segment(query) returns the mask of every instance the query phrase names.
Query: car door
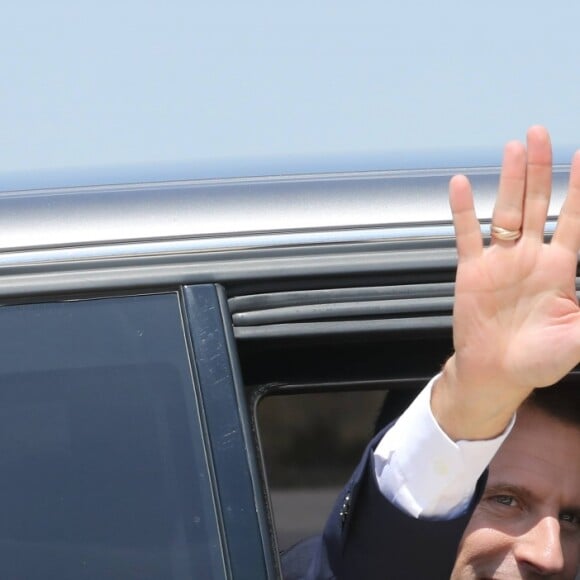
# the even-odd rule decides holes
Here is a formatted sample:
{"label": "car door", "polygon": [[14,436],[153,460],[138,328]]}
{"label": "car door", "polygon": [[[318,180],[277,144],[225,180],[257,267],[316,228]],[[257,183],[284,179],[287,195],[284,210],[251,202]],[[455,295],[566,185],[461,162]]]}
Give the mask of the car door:
{"label": "car door", "polygon": [[235,390],[235,373],[220,310],[217,289],[212,285],[133,295],[53,299],[29,304],[8,304],[0,308],[0,490],[0,578],[57,578],[61,579],[100,578],[179,579],[266,578],[268,573],[255,488],[249,463]]}

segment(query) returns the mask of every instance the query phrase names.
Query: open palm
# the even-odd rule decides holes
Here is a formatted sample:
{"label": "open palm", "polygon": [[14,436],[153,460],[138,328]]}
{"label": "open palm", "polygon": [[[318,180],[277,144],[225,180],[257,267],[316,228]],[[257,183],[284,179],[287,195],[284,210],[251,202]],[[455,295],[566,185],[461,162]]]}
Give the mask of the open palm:
{"label": "open palm", "polygon": [[461,389],[460,394],[469,393],[471,403],[482,401],[482,407],[491,400],[493,412],[503,407],[512,413],[534,388],[547,386],[559,380],[580,361],[580,315],[575,290],[577,255],[580,244],[580,151],[573,158],[569,190],[552,242],[544,244],[544,231],[551,188],[552,159],[549,135],[542,127],[532,127],[528,133],[528,147],[516,142],[506,145],[499,187],[492,223],[507,231],[522,232],[516,241],[493,237],[490,247],[484,249],[480,226],[475,216],[471,186],[464,176],[455,176],[450,183],[450,200],[457,237],[458,261],[454,314],[454,339],[455,353],[447,365],[447,373]]}

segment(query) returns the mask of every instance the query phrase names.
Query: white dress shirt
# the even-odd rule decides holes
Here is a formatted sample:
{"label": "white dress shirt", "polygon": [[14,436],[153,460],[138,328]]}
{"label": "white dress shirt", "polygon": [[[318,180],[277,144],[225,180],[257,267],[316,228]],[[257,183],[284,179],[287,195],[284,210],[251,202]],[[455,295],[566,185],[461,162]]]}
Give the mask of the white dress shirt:
{"label": "white dress shirt", "polygon": [[374,464],[378,485],[384,496],[400,509],[417,518],[451,519],[464,511],[472,498],[477,481],[513,427],[515,416],[504,432],[498,437],[490,440],[454,442],[444,433],[431,412],[431,391],[437,376],[430,382],[382,439],[374,452]]}

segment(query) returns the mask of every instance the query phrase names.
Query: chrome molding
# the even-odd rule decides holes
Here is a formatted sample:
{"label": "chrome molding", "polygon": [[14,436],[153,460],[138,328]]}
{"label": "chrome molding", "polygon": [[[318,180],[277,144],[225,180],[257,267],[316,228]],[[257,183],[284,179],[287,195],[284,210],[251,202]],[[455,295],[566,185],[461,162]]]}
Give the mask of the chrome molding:
{"label": "chrome molding", "polygon": [[[230,236],[180,240],[164,240],[145,242],[100,245],[25,251],[17,251],[0,253],[0,271],[32,270],[38,267],[52,270],[66,269],[67,264],[74,264],[76,268],[81,263],[97,267],[98,262],[110,263],[119,260],[139,261],[148,259],[188,256],[192,259],[197,255],[234,252],[242,250],[272,250],[288,248],[331,246],[349,244],[371,244],[379,242],[397,242],[402,244],[440,240],[454,241],[454,230],[451,224],[431,224],[417,226],[316,231]],[[552,235],[555,229],[555,221],[549,221],[546,227],[546,235]],[[481,224],[482,233],[485,238],[489,238],[489,224]]]}
{"label": "chrome molding", "polygon": [[407,228],[380,228],[334,231],[286,233],[233,236],[183,240],[172,240],[88,246],[72,248],[8,252],[0,254],[0,268],[49,264],[62,264],[70,262],[140,258],[160,256],[201,254],[256,249],[269,249],[341,244],[364,243],[382,241],[403,241],[433,239],[448,239],[453,237],[453,230],[450,225],[443,226],[415,226]]}

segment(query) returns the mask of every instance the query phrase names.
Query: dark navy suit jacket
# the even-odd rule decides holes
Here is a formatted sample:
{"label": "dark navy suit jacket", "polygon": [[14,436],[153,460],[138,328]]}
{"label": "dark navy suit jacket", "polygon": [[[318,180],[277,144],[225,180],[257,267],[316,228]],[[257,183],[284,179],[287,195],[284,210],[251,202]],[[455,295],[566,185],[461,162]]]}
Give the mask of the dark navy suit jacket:
{"label": "dark navy suit jacket", "polygon": [[383,436],[385,429],[372,440],[349,482],[341,493],[327,522],[323,535],[304,540],[282,555],[281,560],[284,580],[448,580],[453,567],[459,542],[485,485],[486,473],[478,481],[476,493],[464,515],[450,520],[438,520],[416,519],[402,512],[385,499],[377,485],[373,470],[372,451]]}

